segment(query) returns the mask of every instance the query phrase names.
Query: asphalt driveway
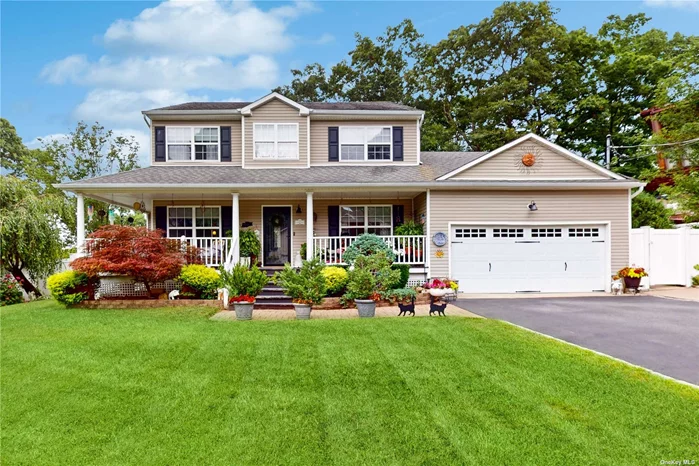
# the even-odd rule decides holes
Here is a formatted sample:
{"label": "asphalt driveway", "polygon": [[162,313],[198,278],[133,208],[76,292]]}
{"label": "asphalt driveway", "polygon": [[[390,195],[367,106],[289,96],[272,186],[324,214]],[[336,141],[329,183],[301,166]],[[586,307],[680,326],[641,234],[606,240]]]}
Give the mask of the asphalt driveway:
{"label": "asphalt driveway", "polygon": [[588,348],[598,351],[677,379],[699,385],[699,302],[685,301],[645,296],[624,296],[620,297],[549,298],[506,299],[459,299],[454,304],[484,317],[502,320]]}

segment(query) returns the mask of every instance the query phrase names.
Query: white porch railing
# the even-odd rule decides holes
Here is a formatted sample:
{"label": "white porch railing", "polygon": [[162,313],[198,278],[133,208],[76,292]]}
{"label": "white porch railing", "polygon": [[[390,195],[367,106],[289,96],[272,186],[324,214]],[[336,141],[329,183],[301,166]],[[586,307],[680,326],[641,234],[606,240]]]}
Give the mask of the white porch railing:
{"label": "white porch railing", "polygon": [[[380,236],[394,252],[396,255],[395,263],[401,264],[422,265],[425,263],[426,245],[426,236],[392,236]],[[358,236],[331,237],[329,236],[317,236],[313,238],[314,251],[317,256],[327,264],[345,264],[342,256],[347,247],[356,240]]]}
{"label": "white porch railing", "polygon": [[228,254],[233,252],[232,243],[232,238],[191,238],[181,237],[179,241],[185,242],[192,246],[198,248],[200,257],[204,265],[213,267],[217,267],[227,262]]}

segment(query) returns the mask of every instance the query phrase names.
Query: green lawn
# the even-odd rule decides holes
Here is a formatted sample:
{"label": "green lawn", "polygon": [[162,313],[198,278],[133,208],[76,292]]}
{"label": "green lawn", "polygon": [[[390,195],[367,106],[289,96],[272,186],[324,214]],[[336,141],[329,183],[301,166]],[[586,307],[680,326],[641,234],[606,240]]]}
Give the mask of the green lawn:
{"label": "green lawn", "polygon": [[350,320],[219,322],[208,321],[206,311],[195,309],[122,311],[67,310],[50,301],[1,308],[1,452],[3,464],[319,464],[560,464],[659,464],[662,459],[699,459],[699,391],[654,376],[622,364],[495,321],[457,318],[417,318]]}

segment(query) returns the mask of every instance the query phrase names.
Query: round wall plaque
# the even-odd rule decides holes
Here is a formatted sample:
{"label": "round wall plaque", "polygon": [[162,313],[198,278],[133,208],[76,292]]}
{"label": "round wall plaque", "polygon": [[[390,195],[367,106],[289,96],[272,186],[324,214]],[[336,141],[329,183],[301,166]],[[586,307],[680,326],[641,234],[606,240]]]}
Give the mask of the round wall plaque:
{"label": "round wall plaque", "polygon": [[435,245],[439,247],[440,247],[444,246],[447,242],[448,239],[445,233],[441,232],[438,232],[433,235],[432,240]]}

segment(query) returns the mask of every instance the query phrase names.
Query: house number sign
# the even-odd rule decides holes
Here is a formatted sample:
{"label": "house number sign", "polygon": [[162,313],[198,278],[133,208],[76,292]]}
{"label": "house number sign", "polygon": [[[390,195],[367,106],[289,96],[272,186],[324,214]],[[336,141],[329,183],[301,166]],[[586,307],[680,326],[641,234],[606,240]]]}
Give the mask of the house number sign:
{"label": "house number sign", "polygon": [[435,245],[439,247],[440,247],[444,246],[447,242],[447,237],[445,233],[441,232],[438,232],[433,235],[432,240]]}

